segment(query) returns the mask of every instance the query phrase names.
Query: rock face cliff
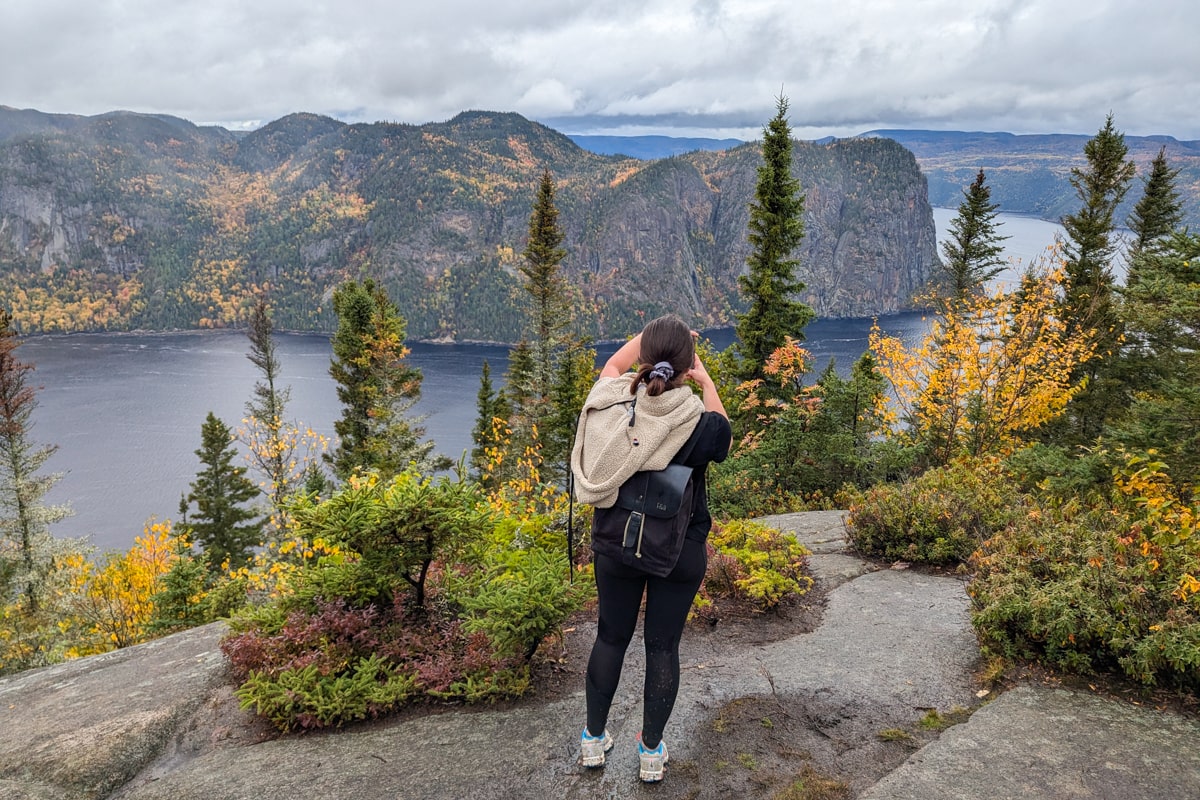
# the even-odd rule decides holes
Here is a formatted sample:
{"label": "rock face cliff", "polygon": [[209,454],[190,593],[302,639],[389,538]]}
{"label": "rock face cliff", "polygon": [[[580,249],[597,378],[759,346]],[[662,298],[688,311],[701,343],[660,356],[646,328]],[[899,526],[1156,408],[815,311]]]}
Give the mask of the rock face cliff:
{"label": "rock face cliff", "polygon": [[[650,163],[610,192],[610,197],[598,204],[593,235],[581,235],[577,252],[586,281],[628,302],[630,308],[684,308],[714,323],[728,320],[731,309],[741,308],[734,288],[750,251],[746,233],[760,155],[756,144],[722,152],[699,152]],[[884,140],[845,141],[821,145],[796,142],[793,167],[806,193],[805,237],[799,252],[801,276],[808,288],[802,297],[822,316],[864,316],[906,309],[935,262],[935,232],[923,180],[910,153]]]}
{"label": "rock face cliff", "polygon": [[[698,325],[726,325],[741,306],[736,277],[745,270],[747,221],[760,158],[757,144],[648,161],[585,152],[563,135],[513,114],[467,112],[445,123],[426,125],[348,125],[316,115],[293,114],[241,138],[220,128],[201,128],[175,118],[129,114],[68,118],[0,108],[0,299],[24,331],[231,326],[241,324],[250,295],[268,290],[279,328],[321,330],[334,325],[328,295],[342,279],[371,276],[385,286],[409,322],[409,337],[514,341],[522,336],[520,268],[534,192],[543,168],[553,173],[568,253],[563,272],[577,293],[580,330],[598,336],[623,336],[651,315],[673,310]],[[795,144],[794,168],[806,194],[806,237],[799,254],[807,301],[823,316],[858,316],[905,309],[936,263],[935,233],[924,180],[911,153],[890,140],[872,139]]]}

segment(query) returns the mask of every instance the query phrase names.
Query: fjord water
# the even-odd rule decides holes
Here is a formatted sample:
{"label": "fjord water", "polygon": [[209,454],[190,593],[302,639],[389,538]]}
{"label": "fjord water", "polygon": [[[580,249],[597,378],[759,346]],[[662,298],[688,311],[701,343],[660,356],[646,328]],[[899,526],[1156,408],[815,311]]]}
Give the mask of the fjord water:
{"label": "fjord water", "polygon": [[[21,360],[35,364],[30,383],[39,386],[32,441],[60,447],[43,469],[65,474],[47,498],[50,503],[68,503],[76,514],[52,527],[58,537],[86,537],[99,549],[127,549],[150,517],[177,519],[179,502],[201,465],[194,451],[200,446],[200,427],[209,410],[236,429],[258,376],[246,355],[248,347],[244,332],[186,332],[143,334],[81,334],[27,338],[17,352]],[[413,413],[425,414],[424,426],[438,451],[456,460],[469,448],[481,367],[488,360],[497,386],[507,366],[507,348],[493,345],[440,345],[411,343],[411,360],[424,374],[421,399]],[[283,334],[276,338],[284,385],[292,387],[287,416],[328,436],[341,410],[328,371],[331,349],[327,335]],[[843,372],[865,351],[871,318],[815,320],[806,330],[806,347],[814,354],[814,371],[821,371],[832,357]],[[1007,255],[1024,266],[1037,258],[1052,241],[1060,226],[1028,217],[1001,214]],[[883,316],[878,322],[886,332],[911,340],[921,335],[926,324],[920,313]],[[941,240],[954,211],[935,208],[935,220]],[[728,345],[733,336],[729,330],[709,333],[716,346]],[[602,358],[613,350],[601,348]]]}

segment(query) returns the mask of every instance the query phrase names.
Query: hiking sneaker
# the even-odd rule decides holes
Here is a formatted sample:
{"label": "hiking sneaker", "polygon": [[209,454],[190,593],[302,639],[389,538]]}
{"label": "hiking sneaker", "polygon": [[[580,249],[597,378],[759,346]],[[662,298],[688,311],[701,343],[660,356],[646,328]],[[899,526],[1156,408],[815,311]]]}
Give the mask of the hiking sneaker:
{"label": "hiking sneaker", "polygon": [[581,735],[581,763],[584,767],[593,768],[604,766],[607,752],[613,748],[614,742],[606,729],[600,737],[591,736],[586,726]]}
{"label": "hiking sneaker", "polygon": [[644,747],[640,732],[638,736],[639,776],[643,782],[655,782],[663,780],[665,763],[669,760],[665,741],[661,741],[656,749],[650,750]]}

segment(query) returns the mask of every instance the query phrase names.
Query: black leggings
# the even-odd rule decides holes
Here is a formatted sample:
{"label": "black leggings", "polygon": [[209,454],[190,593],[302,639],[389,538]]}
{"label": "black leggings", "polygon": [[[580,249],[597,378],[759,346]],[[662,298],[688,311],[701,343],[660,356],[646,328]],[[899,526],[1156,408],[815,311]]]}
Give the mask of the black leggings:
{"label": "black leggings", "polygon": [[646,674],[644,691],[642,741],[649,750],[657,747],[676,699],[680,674],[679,651],[680,639],[691,605],[704,577],[707,562],[706,545],[688,538],[674,570],[666,577],[655,577],[598,553],[593,561],[599,601],[598,633],[588,663],[586,682],[587,728],[592,735],[600,736],[605,729],[609,712],[620,678],[625,652],[634,634],[643,594],[646,598],[644,633],[646,652]]}

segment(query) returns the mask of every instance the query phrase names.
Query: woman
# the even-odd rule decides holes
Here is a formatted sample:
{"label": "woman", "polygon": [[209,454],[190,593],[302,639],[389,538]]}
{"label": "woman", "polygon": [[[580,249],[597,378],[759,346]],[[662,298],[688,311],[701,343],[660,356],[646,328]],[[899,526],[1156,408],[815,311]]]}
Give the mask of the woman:
{"label": "woman", "polygon": [[[677,695],[679,680],[679,644],[687,615],[707,569],[706,541],[711,525],[705,490],[705,469],[709,462],[725,460],[731,442],[731,428],[713,381],[695,353],[694,334],[679,317],[665,316],[654,320],[609,358],[583,407],[571,460],[578,499],[604,509],[613,505],[621,484],[638,470],[661,470],[674,460],[692,467],[693,505],[682,552],[670,574],[659,578],[597,551],[594,564],[599,603],[598,633],[589,660],[586,682],[587,724],[581,735],[581,763],[587,767],[601,767],[614,742],[605,728],[627,648],[633,636],[644,593],[646,606],[644,628],[646,668],[642,730],[637,740],[642,781],[661,781],[668,756],[662,735]],[[702,390],[699,399],[686,383],[693,380]],[[636,372],[627,372],[636,361],[640,366]]]}

